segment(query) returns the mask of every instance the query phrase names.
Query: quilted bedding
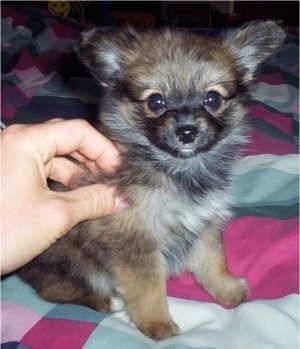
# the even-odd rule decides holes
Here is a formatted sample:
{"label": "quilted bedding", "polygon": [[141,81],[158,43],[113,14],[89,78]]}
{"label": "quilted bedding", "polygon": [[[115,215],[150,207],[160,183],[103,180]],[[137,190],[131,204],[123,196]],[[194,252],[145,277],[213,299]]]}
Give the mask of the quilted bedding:
{"label": "quilted bedding", "polygon": [[[1,348],[10,349],[106,348],[164,348],[239,349],[268,348],[291,349],[298,348],[299,304],[299,197],[299,161],[298,157],[299,97],[299,58],[298,35],[290,30],[285,44],[278,54],[264,65],[252,90],[252,99],[249,110],[249,118],[252,125],[251,142],[236,167],[233,193],[235,198],[234,217],[224,229],[224,242],[230,270],[237,276],[246,277],[250,287],[250,301],[234,309],[226,309],[214,303],[210,296],[196,283],[190,274],[185,274],[176,279],[169,279],[167,286],[170,310],[182,331],[182,335],[159,342],[154,342],[137,331],[122,311],[109,316],[81,306],[49,303],[40,299],[29,286],[25,284],[14,275],[4,277],[1,282],[2,294],[1,310],[2,322]],[[73,53],[74,40],[86,25],[28,7],[16,6],[2,8],[2,127],[15,123],[37,123],[56,117],[93,119],[97,112],[97,96],[100,92],[89,75]]]}

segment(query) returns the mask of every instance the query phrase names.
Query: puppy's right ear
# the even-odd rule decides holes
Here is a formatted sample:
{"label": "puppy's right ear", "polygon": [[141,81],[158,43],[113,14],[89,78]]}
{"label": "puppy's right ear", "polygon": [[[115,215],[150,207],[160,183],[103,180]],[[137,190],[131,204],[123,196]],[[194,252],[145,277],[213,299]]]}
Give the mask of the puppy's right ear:
{"label": "puppy's right ear", "polygon": [[132,27],[127,27],[126,29],[120,30],[113,28],[98,28],[83,32],[75,42],[75,49],[79,58],[85,64],[89,70],[96,78],[102,86],[111,86],[121,79],[122,79],[124,70],[124,64],[133,59],[134,56],[133,49],[138,42],[138,34]]}
{"label": "puppy's right ear", "polygon": [[251,82],[259,65],[269,57],[277,52],[284,42],[286,36],[285,32],[277,22],[270,20],[263,21],[259,20],[246,23],[239,28],[231,29],[223,33],[223,45],[230,50],[239,66],[241,75],[245,83]]}

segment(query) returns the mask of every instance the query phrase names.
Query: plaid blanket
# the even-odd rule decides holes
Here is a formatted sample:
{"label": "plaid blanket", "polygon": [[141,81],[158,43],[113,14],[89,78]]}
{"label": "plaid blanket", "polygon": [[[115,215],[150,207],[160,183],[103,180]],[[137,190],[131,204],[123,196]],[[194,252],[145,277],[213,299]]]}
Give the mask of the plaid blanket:
{"label": "plaid blanket", "polygon": [[276,348],[283,349],[298,349],[298,314],[299,304],[297,295],[291,295],[280,300],[266,301],[255,301],[243,304],[236,309],[227,310],[215,304],[190,301],[172,298],[168,299],[170,312],[182,331],[181,335],[158,342],[152,340],[144,336],[131,325],[124,312],[111,315],[100,313],[82,306],[69,304],[59,305],[43,301],[37,297],[29,286],[24,284],[17,278],[13,276],[6,280],[2,290],[2,349],[108,349],[149,349],[153,348],[162,349],[251,349],[255,348],[264,349]]}
{"label": "plaid blanket", "polygon": [[[236,202],[234,209],[235,216],[224,229],[224,242],[230,270],[236,275],[245,277],[250,285],[250,298],[254,302],[247,303],[234,310],[224,309],[212,302],[211,297],[198,285],[190,274],[185,274],[176,279],[168,279],[168,295],[174,297],[169,299],[171,312],[183,331],[182,335],[157,344],[141,334],[130,324],[124,313],[108,315],[75,305],[61,305],[45,302],[35,295],[32,289],[13,275],[2,279],[2,347],[8,349],[41,348],[45,349],[72,348],[178,348],[262,348],[277,347],[281,349],[297,348],[297,297],[292,295],[299,292],[298,246],[299,208],[298,154],[299,100],[298,78],[299,70],[298,35],[290,33],[284,46],[278,54],[264,65],[253,88],[249,116],[253,128],[252,141],[244,156],[236,166],[233,192]],[[74,40],[87,25],[24,6],[2,7],[2,124],[41,122],[56,117],[93,119],[97,112],[97,96],[101,93],[86,70],[77,59],[73,51]]]}

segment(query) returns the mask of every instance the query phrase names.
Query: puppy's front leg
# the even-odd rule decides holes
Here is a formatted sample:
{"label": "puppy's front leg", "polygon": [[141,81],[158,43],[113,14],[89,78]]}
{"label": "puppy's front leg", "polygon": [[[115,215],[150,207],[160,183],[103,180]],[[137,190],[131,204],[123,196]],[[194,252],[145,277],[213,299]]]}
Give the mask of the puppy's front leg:
{"label": "puppy's front leg", "polygon": [[210,224],[203,234],[203,235],[194,246],[189,257],[188,262],[189,269],[194,275],[199,283],[201,283],[208,292],[219,302],[227,305],[236,306],[246,300],[248,292],[248,288],[245,280],[234,277],[228,270],[226,264],[225,256],[221,239],[221,234],[218,228]]}
{"label": "puppy's front leg", "polygon": [[179,329],[177,325],[172,319],[169,313],[166,296],[165,275],[160,256],[156,253],[150,253],[131,260],[124,260],[116,266],[114,266],[114,275],[122,290],[121,292],[124,300],[126,309],[131,319],[135,324],[139,330],[149,337],[159,340],[179,334]]}

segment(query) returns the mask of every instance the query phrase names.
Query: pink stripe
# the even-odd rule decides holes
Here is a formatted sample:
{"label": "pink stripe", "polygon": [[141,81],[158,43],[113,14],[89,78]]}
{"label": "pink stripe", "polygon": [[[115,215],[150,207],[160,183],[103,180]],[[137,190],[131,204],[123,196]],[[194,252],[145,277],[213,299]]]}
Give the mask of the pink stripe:
{"label": "pink stripe", "polygon": [[70,38],[72,38],[74,39],[78,37],[78,29],[74,29],[69,26],[64,25],[58,22],[57,22],[51,26],[51,28],[55,33],[56,37]]}
{"label": "pink stripe", "polygon": [[22,50],[19,58],[12,72],[15,70],[22,71],[27,69],[30,67],[34,67],[39,70],[43,74],[47,74],[54,71],[58,71],[66,62],[70,55],[66,52],[56,50],[42,54],[37,54],[39,55],[32,54],[25,50]]}
{"label": "pink stripe", "polygon": [[263,82],[272,85],[279,85],[284,83],[280,72],[274,72],[276,73],[266,74],[265,75],[259,74],[257,77],[255,81],[256,83]]}
{"label": "pink stripe", "polygon": [[[299,223],[298,218],[283,220],[278,220],[270,218],[250,217],[243,217],[245,218],[235,219],[230,222],[226,228],[224,236],[224,243],[229,269],[234,275],[247,278],[250,289],[250,299],[273,299],[285,296],[289,294],[299,292],[299,246],[298,229]],[[167,286],[168,294],[175,297],[205,301],[212,301],[212,298],[198,285],[190,274],[185,274],[177,279],[169,279]]]}
{"label": "pink stripe", "polygon": [[272,112],[266,108],[262,105],[258,104],[256,104],[251,107],[250,108],[250,118],[258,118],[265,121],[269,124],[282,131],[284,134],[291,135],[292,118],[288,117],[274,112]]}
{"label": "pink stripe", "polygon": [[58,319],[42,318],[22,339],[22,344],[27,345],[32,348],[51,349],[66,349],[70,348],[75,349],[82,349],[87,339],[97,326],[97,324],[92,323],[68,320]]}
{"label": "pink stripe", "polygon": [[5,6],[1,8],[2,16],[3,18],[7,17],[11,17],[13,20],[13,28],[17,27],[15,26],[23,25],[28,22],[29,18],[29,17],[26,13],[25,15],[20,13],[20,12],[14,10],[12,7],[8,6]]}
{"label": "pink stripe", "polygon": [[1,337],[2,342],[16,341],[20,341],[23,336],[42,318],[30,309],[24,307],[7,301],[2,301],[1,308],[1,316],[2,324],[1,328],[2,332]]}
{"label": "pink stripe", "polygon": [[271,137],[266,134],[256,130],[251,131],[251,142],[246,148],[244,152],[245,156],[251,155],[266,154],[282,155],[287,154],[298,154],[298,149],[297,145],[280,139]]}

